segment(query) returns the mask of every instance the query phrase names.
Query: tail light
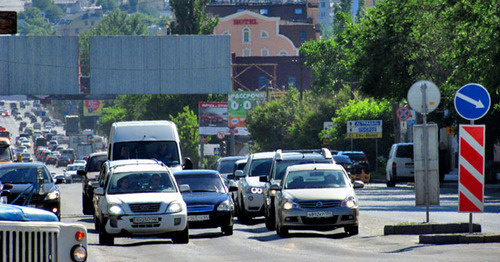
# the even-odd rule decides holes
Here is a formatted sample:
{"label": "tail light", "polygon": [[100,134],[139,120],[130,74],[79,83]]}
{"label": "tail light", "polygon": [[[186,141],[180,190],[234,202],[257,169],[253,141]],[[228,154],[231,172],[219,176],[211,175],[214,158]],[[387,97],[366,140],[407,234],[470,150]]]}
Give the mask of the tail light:
{"label": "tail light", "polygon": [[397,173],[397,166],[396,162],[393,162],[392,165],[392,173],[394,177]]}

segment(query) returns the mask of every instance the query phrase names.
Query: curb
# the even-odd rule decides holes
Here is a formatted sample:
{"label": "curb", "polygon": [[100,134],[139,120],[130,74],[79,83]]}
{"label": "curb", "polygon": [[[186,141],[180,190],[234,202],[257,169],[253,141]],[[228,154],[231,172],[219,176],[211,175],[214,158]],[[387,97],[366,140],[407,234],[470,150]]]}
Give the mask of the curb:
{"label": "curb", "polygon": [[[409,235],[432,234],[438,234],[461,233],[469,233],[469,223],[449,223],[445,224],[427,223],[424,224],[406,225],[386,225],[384,228],[384,235],[401,234],[405,235]],[[473,224],[473,232],[481,232],[481,225],[477,224]]]}
{"label": "curb", "polygon": [[453,234],[431,235],[419,235],[419,244],[451,244],[472,243],[500,243],[500,234],[486,234],[482,233],[476,234]]}

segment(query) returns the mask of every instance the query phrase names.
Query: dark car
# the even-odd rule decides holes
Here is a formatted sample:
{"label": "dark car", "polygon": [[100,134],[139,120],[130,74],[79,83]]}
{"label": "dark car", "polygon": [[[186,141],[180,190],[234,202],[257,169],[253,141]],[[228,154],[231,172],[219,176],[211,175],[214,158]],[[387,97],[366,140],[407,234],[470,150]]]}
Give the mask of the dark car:
{"label": "dark car", "polygon": [[93,205],[92,201],[94,189],[92,182],[97,180],[100,171],[103,163],[106,162],[108,156],[106,152],[100,152],[91,154],[88,160],[86,165],[85,170],[77,170],[77,175],[82,178],[82,200],[83,214],[88,215],[93,215],[94,213]]}
{"label": "dark car", "polygon": [[44,163],[45,161],[45,164],[50,165],[48,164],[53,164],[55,165],[57,161],[58,155],[51,153],[49,154],[45,157]]}
{"label": "dark car", "polygon": [[333,160],[334,158],[335,163],[340,165],[348,172],[350,172],[352,167],[352,162],[348,156],[344,155],[333,155]]}
{"label": "dark car", "polygon": [[60,219],[60,192],[46,165],[39,163],[13,163],[0,165],[0,180],[4,183],[8,183],[13,185],[12,189],[10,189],[10,195],[7,196],[9,204],[12,204],[39,208],[50,211],[57,215]]}
{"label": "dark car", "polygon": [[229,156],[227,157],[223,157],[219,158],[216,164],[215,169],[216,170],[220,173],[225,183],[227,187],[228,185],[228,177],[226,177],[230,174],[233,174],[234,169],[234,165],[236,161],[249,158],[246,156]]}
{"label": "dark car", "polygon": [[56,167],[65,166],[66,166],[72,163],[72,161],[69,156],[63,155],[62,155],[58,157],[56,161]]}
{"label": "dark car", "polygon": [[[187,170],[174,172],[175,179],[180,187],[184,187],[189,184],[189,191],[182,193],[183,198],[187,205],[189,228],[214,228],[221,227],[222,234],[229,235],[233,235],[233,211],[234,205],[227,188],[224,184],[220,175],[217,171],[211,170],[198,170]],[[232,186],[231,190],[238,190]]]}

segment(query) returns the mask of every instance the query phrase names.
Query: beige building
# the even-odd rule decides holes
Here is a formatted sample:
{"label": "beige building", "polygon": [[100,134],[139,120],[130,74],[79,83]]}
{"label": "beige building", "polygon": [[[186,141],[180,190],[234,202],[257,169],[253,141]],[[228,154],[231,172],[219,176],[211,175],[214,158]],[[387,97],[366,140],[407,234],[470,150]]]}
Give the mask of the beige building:
{"label": "beige building", "polygon": [[230,46],[231,44],[231,52],[238,56],[298,56],[299,50],[290,39],[279,32],[280,22],[280,17],[269,17],[249,11],[241,11],[225,17],[220,18],[220,22],[213,32],[217,35],[231,35]]}

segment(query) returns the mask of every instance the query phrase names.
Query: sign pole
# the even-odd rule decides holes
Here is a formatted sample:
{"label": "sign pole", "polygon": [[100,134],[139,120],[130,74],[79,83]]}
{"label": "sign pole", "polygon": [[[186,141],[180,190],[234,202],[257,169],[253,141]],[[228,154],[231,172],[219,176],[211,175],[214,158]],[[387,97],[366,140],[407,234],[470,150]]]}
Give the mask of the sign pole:
{"label": "sign pole", "polygon": [[[472,234],[473,232],[473,214],[471,211],[469,214],[469,233]],[[471,120],[470,123],[472,125],[474,125],[474,120]]]}
{"label": "sign pole", "polygon": [[427,157],[428,149],[428,145],[427,122],[427,114],[428,110],[427,105],[427,98],[426,94],[427,86],[426,84],[422,84],[421,87],[423,98],[423,104],[422,102],[423,110],[423,137],[422,150],[424,158],[424,189],[426,209],[426,222],[429,223],[429,198],[428,171],[429,167],[428,162],[428,155]]}

